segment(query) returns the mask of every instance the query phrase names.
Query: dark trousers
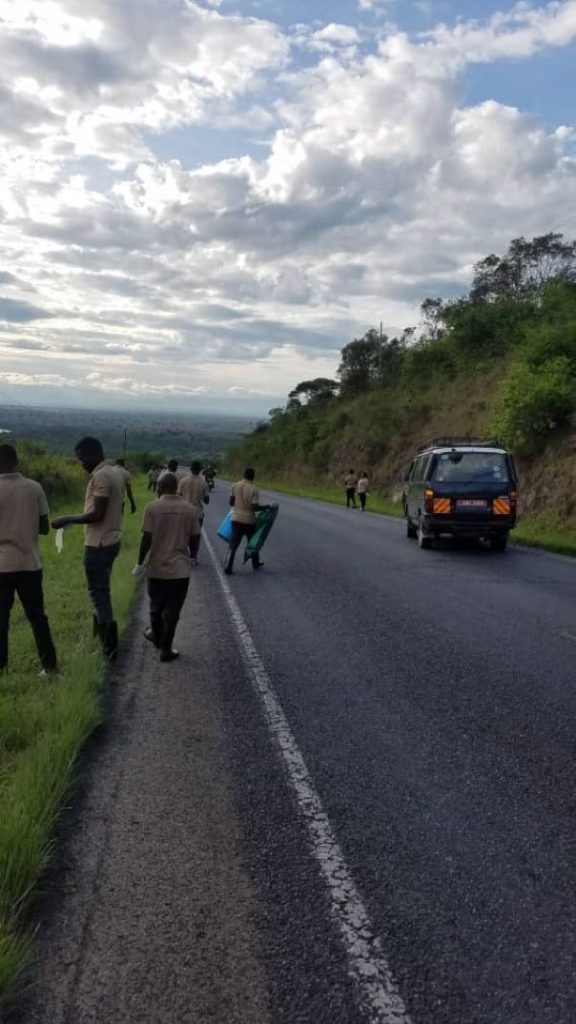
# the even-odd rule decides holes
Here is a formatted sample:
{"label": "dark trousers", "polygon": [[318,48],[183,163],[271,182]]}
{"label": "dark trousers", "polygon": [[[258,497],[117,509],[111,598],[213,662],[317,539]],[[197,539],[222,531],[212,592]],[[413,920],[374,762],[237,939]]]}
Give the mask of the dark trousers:
{"label": "dark trousers", "polygon": [[354,506],[354,508],[356,504],[355,499],[355,487],[347,487],[346,490],[346,503],[347,507]]}
{"label": "dark trousers", "polygon": [[367,496],[365,492],[359,492],[358,495],[362,511],[363,510],[365,510],[366,506],[366,502]]}
{"label": "dark trousers", "polygon": [[171,650],[176,629],[189,587],[189,578],[170,579],[148,578],[148,591],[150,602],[150,620],[153,640],[156,646],[162,650],[167,651]]}
{"label": "dark trousers", "polygon": [[[228,554],[225,565],[225,570],[232,571],[235,556],[243,538],[246,537],[248,543],[256,529],[256,524],[248,524],[232,521],[232,538],[230,542]],[[258,554],[254,554],[251,559],[253,568],[258,567],[260,560]]]}
{"label": "dark trousers", "polygon": [[113,565],[120,549],[120,543],[108,546],[85,546],[84,551],[84,564],[89,596],[92,603],[96,622],[101,625],[108,624],[114,621],[111,599],[111,577]]}
{"label": "dark trousers", "polygon": [[[201,539],[201,533],[197,535],[190,538],[190,555],[193,560],[197,559],[200,547]],[[204,516],[201,516],[199,520],[200,529],[203,529]]]}
{"label": "dark trousers", "polygon": [[0,573],[0,671],[6,667],[8,659],[8,635],[11,611],[16,593],[32,629],[37,650],[43,668],[50,671],[57,667],[57,657],[50,630],[49,623],[44,610],[44,600],[42,584],[42,570],[7,573]]}

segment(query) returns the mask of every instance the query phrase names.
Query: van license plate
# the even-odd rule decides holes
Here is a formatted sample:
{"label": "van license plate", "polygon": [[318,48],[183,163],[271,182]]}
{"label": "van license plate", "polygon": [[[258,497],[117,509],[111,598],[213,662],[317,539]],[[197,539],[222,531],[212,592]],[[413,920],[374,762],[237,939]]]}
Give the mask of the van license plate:
{"label": "van license plate", "polygon": [[462,508],[487,508],[487,501],[484,499],[458,499],[457,502],[457,507]]}

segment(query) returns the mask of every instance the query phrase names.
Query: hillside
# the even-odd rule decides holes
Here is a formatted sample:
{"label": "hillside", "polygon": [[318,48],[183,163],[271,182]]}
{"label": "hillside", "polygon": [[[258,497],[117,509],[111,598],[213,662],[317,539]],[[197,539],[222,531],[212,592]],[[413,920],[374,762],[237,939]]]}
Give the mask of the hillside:
{"label": "hillside", "polygon": [[[319,379],[300,383],[290,394],[285,408],[271,410],[269,422],[262,424],[229,454],[229,470],[238,473],[246,463],[256,465],[259,477],[288,485],[339,485],[347,469],[368,470],[375,492],[399,501],[401,473],[406,470],[418,446],[438,435],[479,435],[499,438],[515,452],[520,473],[521,512],[561,528],[576,529],[576,270],[574,263],[575,248],[553,235],[531,241],[516,240],[505,258],[490,257],[477,266],[473,287],[469,297],[445,305],[440,299],[428,299],[422,306],[423,320],[421,332],[405,331],[399,338],[384,338],[373,330],[343,348],[338,381]],[[560,258],[545,265],[541,255],[547,243]],[[519,266],[514,264],[520,242],[525,246]]]}

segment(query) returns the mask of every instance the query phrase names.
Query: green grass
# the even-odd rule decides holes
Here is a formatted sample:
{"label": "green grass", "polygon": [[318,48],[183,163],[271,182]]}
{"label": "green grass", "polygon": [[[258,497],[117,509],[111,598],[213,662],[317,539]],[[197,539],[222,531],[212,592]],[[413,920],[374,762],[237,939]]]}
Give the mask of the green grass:
{"label": "green grass", "polygon": [[[63,554],[56,553],[53,533],[41,539],[46,607],[60,661],[60,676],[52,680],[38,677],[39,668],[31,632],[18,604],[14,609],[10,637],[10,664],[8,673],[0,677],[0,998],[9,994],[16,984],[29,955],[30,943],[22,924],[23,912],[50,856],[55,820],[73,781],[75,763],[83,744],[102,718],[102,696],[106,667],[92,637],[92,616],[86,590],[82,561],[83,533],[81,526],[65,530]],[[121,631],[127,626],[135,589],[131,570],[136,560],[142,509],[145,502],[144,484],[138,480],[135,489],[140,511],[134,516],[125,515],[123,544],[113,572],[113,604]],[[77,500],[52,509],[52,514],[78,511],[82,504]]]}
{"label": "green grass", "polygon": [[533,517],[520,520],[519,524],[513,532],[511,536],[515,542],[526,546],[537,547],[552,552],[576,557],[576,529],[550,522],[545,517]]}
{"label": "green grass", "polygon": [[[547,520],[544,516],[521,519],[511,536],[514,542],[528,546],[537,547],[550,552],[576,556],[576,530]],[[304,498],[309,498],[341,505],[345,504],[345,489],[322,483],[317,485],[295,484],[290,482],[258,478],[259,487]],[[395,502],[390,498],[374,493],[369,496],[367,504],[368,510],[381,514],[397,517],[402,517],[402,508],[400,502]]]}

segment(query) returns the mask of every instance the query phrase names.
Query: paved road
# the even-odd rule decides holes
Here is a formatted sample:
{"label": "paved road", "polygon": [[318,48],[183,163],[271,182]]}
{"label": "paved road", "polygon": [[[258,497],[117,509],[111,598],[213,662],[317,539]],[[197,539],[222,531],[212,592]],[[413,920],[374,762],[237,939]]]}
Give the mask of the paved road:
{"label": "paved road", "polygon": [[[135,628],[130,655],[121,665],[110,727],[90,757],[83,796],[69,817],[64,857],[50,880],[31,995],[12,1019],[32,1024],[212,1024],[361,1024],[365,1021],[433,1024],[572,1024],[576,1019],[575,807],[576,667],[576,566],[570,560],[514,548],[504,556],[469,547],[419,551],[399,521],[280,496],[281,514],[267,548],[263,572],[240,569],[231,579],[227,597],[204,549],[179,638],[181,662],[160,667]],[[209,512],[208,535],[219,554],[223,547],[213,534],[227,497],[221,484]],[[383,1003],[373,995],[382,981]]]}

